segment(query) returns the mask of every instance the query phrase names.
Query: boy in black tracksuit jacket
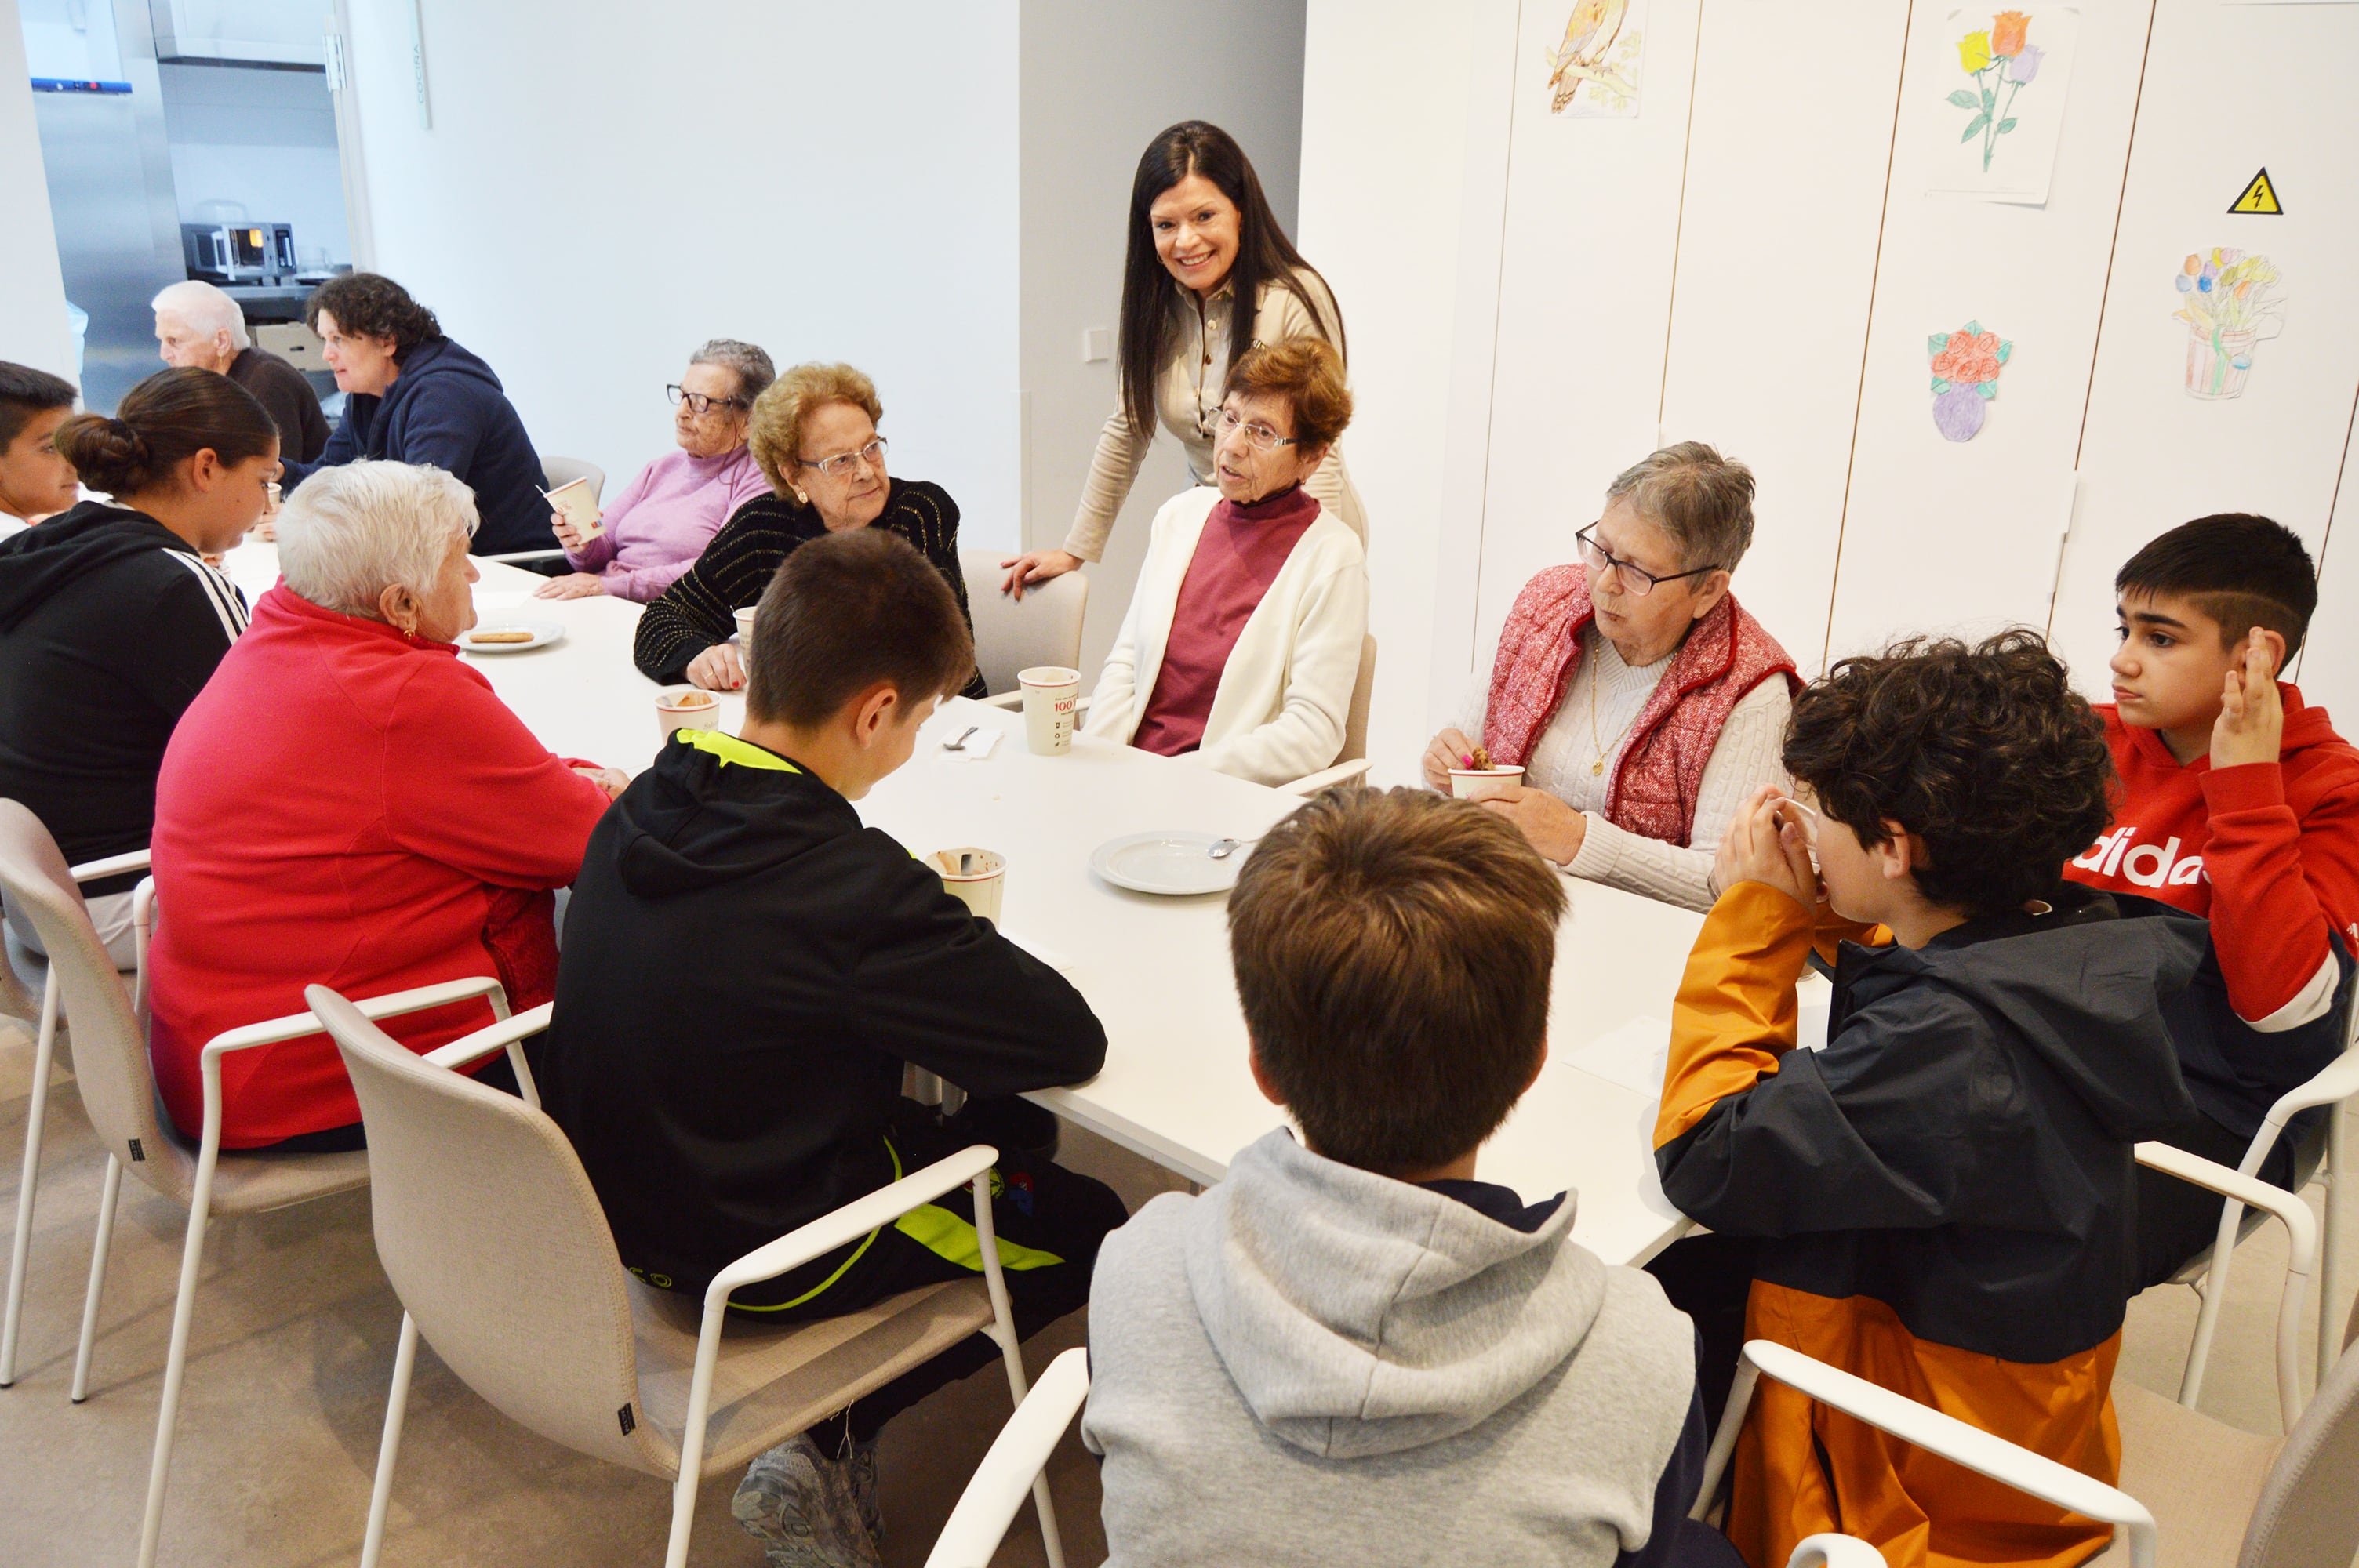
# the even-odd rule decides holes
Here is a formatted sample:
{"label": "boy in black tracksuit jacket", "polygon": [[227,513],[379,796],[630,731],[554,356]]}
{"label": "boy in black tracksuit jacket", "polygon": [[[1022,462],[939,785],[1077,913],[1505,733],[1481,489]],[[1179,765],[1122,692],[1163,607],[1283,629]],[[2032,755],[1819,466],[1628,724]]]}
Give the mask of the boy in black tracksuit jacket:
{"label": "boy in black tracksuit jacket", "polygon": [[[999,1144],[993,1211],[1017,1330],[1023,1336],[1084,1303],[1099,1239],[1126,1217],[1119,1198],[1101,1184],[937,1119],[899,1095],[905,1064],[915,1064],[985,1099],[1087,1079],[1103,1063],[1105,1035],[1079,992],[944,891],[938,874],[884,832],[864,827],[851,802],[908,758],[919,723],[973,668],[966,626],[940,575],[897,536],[864,529],[816,541],[793,554],[763,600],[744,739],[683,729],[611,809],[592,838],[566,921],[554,1015],[538,1075],[546,1108],[574,1142],[631,1270],[652,1285],[698,1293],[734,1259],[973,1141]],[[872,1562],[840,1518],[844,1486],[872,1485],[875,1434],[890,1415],[998,1354],[980,1335],[853,1404],[846,1417],[853,1479],[837,1477],[833,1422],[758,1461],[739,1498],[739,1518],[765,1541],[835,1539],[842,1550],[810,1561]],[[839,1315],[919,1286],[979,1276],[971,1190],[959,1189],[834,1253],[732,1298],[737,1312],[777,1324]],[[749,1508],[776,1521],[781,1483],[804,1528],[776,1534]]]}

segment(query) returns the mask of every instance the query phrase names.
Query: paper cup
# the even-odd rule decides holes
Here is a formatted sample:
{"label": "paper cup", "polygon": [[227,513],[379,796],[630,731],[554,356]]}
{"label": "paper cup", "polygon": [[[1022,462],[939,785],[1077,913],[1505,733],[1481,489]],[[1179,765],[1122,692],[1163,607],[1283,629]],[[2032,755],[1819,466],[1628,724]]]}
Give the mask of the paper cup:
{"label": "paper cup", "polygon": [[1029,751],[1038,755],[1061,755],[1070,752],[1077,719],[1081,676],[1077,670],[1054,666],[1038,666],[1018,672]]}
{"label": "paper cup", "polygon": [[281,507],[283,492],[280,481],[266,481],[266,503],[263,514],[265,519],[276,518]]}
{"label": "paper cup", "polygon": [[543,492],[553,507],[564,515],[581,539],[586,542],[603,535],[603,514],[586,477],[574,480],[552,491]]}
{"label": "paper cup", "polygon": [[717,730],[720,724],[721,704],[712,694],[691,687],[678,687],[659,692],[655,700],[660,734],[667,742],[679,729]]}
{"label": "paper cup", "polygon": [[1501,795],[1509,787],[1522,784],[1525,770],[1520,766],[1484,769],[1450,769],[1452,795],[1459,799],[1479,801]]}
{"label": "paper cup", "polygon": [[736,637],[741,663],[750,677],[756,614],[756,607],[746,607],[734,611],[734,617],[737,630]]}
{"label": "paper cup", "polygon": [[989,920],[995,925],[1000,923],[1006,879],[1005,857],[987,849],[968,846],[938,850],[929,858],[929,863],[940,875],[946,891],[967,904],[973,914]]}

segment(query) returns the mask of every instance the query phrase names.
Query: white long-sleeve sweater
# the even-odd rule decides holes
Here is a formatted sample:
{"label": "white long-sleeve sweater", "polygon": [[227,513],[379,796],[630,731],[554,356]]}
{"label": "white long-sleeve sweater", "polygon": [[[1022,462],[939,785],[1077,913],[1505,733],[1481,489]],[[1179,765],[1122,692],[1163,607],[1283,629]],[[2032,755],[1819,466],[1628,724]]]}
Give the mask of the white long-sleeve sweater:
{"label": "white long-sleeve sweater", "polygon": [[[1527,760],[1525,783],[1565,801],[1588,818],[1582,842],[1568,872],[1701,912],[1710,909],[1715,898],[1711,874],[1720,842],[1743,803],[1764,784],[1791,788],[1780,757],[1792,699],[1783,678],[1767,678],[1736,703],[1723,729],[1701,781],[1690,847],[1684,848],[1626,830],[1606,820],[1602,812],[1629,731],[1670,664],[1670,654],[1643,668],[1630,666],[1593,626],[1583,632],[1580,667]],[[1475,671],[1460,708],[1460,730],[1480,739],[1492,673],[1486,668]],[[1605,744],[1604,771],[1592,773],[1599,751],[1592,740],[1592,690],[1595,693],[1595,736]]]}

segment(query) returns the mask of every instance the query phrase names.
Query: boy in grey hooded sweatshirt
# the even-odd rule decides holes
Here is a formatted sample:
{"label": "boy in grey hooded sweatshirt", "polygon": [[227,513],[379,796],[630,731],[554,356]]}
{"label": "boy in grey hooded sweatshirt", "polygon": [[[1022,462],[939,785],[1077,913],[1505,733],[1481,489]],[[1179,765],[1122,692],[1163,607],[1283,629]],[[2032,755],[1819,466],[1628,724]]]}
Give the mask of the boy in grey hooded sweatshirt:
{"label": "boy in grey hooded sweatshirt", "polygon": [[1230,902],[1231,948],[1258,1084],[1303,1130],[1273,1131],[1238,1154],[1223,1183],[1200,1196],[1158,1196],[1103,1243],[1093,1279],[1086,1445],[1101,1455],[1109,1563],[1495,1564],[1737,1564],[1725,1539],[1682,1518],[1700,1478],[1704,1444],[1692,1326],[1643,1271],[1609,1266],[1572,1241],[1573,1194],[1527,1206],[1508,1189],[1473,1180],[1475,1151],[1506,1118],[1543,1065],[1555,930],[1566,903],[1557,878],[1505,819],[1427,791],[1330,790],[1272,830],[1243,870]]}

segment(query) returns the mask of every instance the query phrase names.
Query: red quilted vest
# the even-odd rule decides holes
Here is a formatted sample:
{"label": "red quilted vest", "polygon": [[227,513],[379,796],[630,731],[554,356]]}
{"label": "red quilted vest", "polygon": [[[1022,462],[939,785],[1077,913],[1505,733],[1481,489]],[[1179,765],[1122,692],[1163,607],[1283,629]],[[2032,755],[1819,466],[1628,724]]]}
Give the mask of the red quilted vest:
{"label": "red quilted vest", "polygon": [[[1691,628],[1634,725],[1614,771],[1603,816],[1624,829],[1685,847],[1690,840],[1703,772],[1729,714],[1745,696],[1771,675],[1783,675],[1793,690],[1801,685],[1791,659],[1771,635],[1729,595]],[[1494,761],[1506,766],[1527,762],[1532,745],[1548,726],[1578,669],[1582,633],[1594,619],[1583,566],[1549,568],[1522,589],[1502,630],[1486,705],[1483,742]]]}

